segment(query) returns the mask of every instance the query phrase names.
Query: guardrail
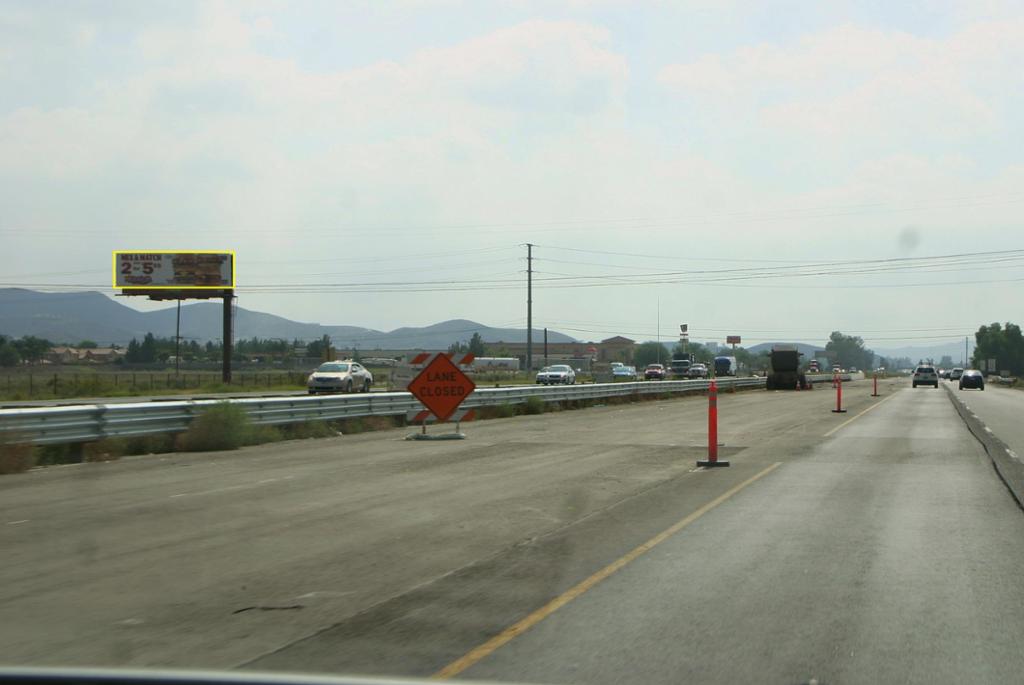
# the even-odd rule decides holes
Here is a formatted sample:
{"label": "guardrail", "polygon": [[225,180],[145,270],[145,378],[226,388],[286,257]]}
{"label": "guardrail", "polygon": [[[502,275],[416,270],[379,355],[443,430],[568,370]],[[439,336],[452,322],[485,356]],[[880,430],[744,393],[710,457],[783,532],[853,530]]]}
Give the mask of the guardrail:
{"label": "guardrail", "polygon": [[[196,400],[104,404],[0,410],[0,443],[30,443],[39,445],[90,442],[112,437],[127,437],[185,431],[194,417],[206,407],[225,400]],[[244,398],[227,400],[243,408],[255,424],[273,425],[359,417],[404,415],[413,410],[423,410],[422,405],[409,392],[392,392],[328,396],[300,396],[261,398]],[[709,384],[708,380],[687,380],[596,384],[561,386],[523,386],[504,388],[477,388],[462,404],[466,409],[526,402],[531,397],[539,397],[546,402],[592,399],[636,395],[651,395],[705,391]],[[764,387],[765,379],[760,377],[738,378],[718,378],[719,389]]]}

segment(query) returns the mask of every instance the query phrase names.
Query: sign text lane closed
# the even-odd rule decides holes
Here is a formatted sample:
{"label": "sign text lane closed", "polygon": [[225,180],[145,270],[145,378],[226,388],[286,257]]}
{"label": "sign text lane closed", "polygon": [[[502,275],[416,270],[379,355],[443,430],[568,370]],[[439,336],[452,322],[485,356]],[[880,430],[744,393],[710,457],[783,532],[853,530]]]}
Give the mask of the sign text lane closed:
{"label": "sign text lane closed", "polygon": [[454,364],[447,355],[439,354],[410,382],[407,389],[428,409],[441,421],[447,420],[455,411],[461,403],[475,388],[473,381]]}

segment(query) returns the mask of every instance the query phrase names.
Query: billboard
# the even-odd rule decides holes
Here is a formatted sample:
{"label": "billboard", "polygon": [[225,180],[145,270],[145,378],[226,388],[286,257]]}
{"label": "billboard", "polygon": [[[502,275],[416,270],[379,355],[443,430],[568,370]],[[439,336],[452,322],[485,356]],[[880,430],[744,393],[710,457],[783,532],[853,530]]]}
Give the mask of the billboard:
{"label": "billboard", "polygon": [[726,344],[741,344],[741,336],[737,335],[729,335],[726,339]]}
{"label": "billboard", "polygon": [[113,256],[113,287],[125,289],[223,289],[234,288],[234,253],[230,251],[114,251]]}

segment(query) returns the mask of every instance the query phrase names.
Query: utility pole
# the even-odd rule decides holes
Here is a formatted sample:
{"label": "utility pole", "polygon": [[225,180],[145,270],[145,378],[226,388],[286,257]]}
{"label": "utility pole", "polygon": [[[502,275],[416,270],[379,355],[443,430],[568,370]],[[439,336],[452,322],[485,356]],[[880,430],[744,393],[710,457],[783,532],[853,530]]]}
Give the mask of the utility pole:
{"label": "utility pole", "polygon": [[970,363],[968,353],[968,336],[965,336],[965,358],[963,366],[964,368],[968,367]]}
{"label": "utility pole", "polygon": [[544,365],[547,366],[548,364],[548,330],[546,326],[544,329]]}
{"label": "utility pole", "polygon": [[527,339],[526,358],[527,374],[532,373],[532,250],[533,244],[527,243],[528,253],[528,267],[527,271],[528,277],[527,308]]}
{"label": "utility pole", "polygon": [[657,301],[657,336],[658,348],[657,361],[660,365],[661,344],[660,335],[660,297]]}

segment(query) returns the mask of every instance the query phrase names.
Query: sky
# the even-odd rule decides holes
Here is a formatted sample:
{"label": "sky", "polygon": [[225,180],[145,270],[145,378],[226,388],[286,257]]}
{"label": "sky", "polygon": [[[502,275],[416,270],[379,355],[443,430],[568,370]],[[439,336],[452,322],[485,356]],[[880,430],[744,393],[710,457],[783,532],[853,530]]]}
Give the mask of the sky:
{"label": "sky", "polygon": [[[959,340],[985,322],[1021,320],[1024,265],[1024,4],[996,2],[665,2],[481,0],[169,2],[0,1],[0,285],[55,291],[98,290],[111,295],[111,250],[235,250],[239,306],[303,321],[391,330],[461,317],[494,326],[526,326],[527,244],[533,244],[533,322],[579,338],[673,339],[684,322],[694,340],[824,340],[832,329],[859,335],[876,348]],[[166,305],[121,298],[140,310]]]}

